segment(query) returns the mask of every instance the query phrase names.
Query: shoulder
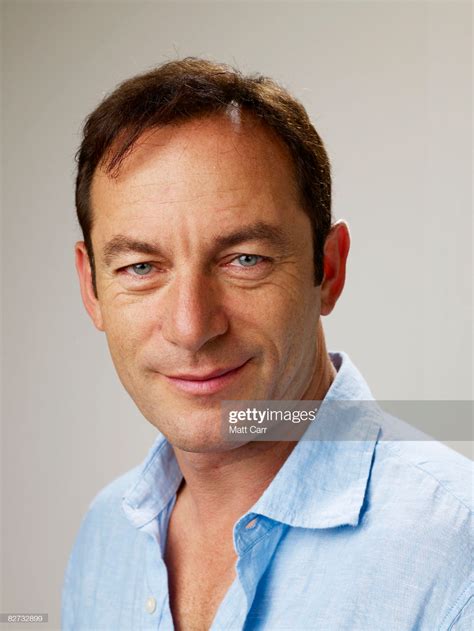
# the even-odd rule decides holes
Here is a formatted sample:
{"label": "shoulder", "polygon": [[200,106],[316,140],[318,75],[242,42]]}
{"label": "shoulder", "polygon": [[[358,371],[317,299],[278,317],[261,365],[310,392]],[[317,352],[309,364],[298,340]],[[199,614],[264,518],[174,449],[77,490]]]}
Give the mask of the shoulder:
{"label": "shoulder", "polygon": [[[115,564],[121,557],[124,546],[132,546],[137,534],[136,529],[131,525],[122,509],[122,497],[139,474],[140,466],[137,466],[113,480],[95,495],[81,521],[67,564],[63,580],[61,610],[62,629],[75,629],[80,625],[80,621],[94,608],[95,596],[100,581],[105,580],[110,572],[118,572]],[[108,568],[106,573],[103,568]]]}
{"label": "shoulder", "polygon": [[[470,572],[465,560],[470,556],[472,518],[473,462],[446,445],[418,432],[408,439],[405,432],[398,441],[384,426],[376,444],[363,515],[363,519],[381,534],[390,534],[389,542],[419,557],[423,552],[425,564],[429,563],[433,572],[445,573],[450,563],[453,580],[457,571],[459,580],[464,581]],[[391,419],[392,427],[400,421]]]}
{"label": "shoulder", "polygon": [[[424,594],[425,617],[432,615],[431,628],[443,630],[465,629],[464,622],[470,614],[468,604],[473,594],[471,562],[472,554],[472,518],[473,462],[444,444],[418,432],[397,440],[390,432],[404,421],[390,419],[383,429],[376,445],[366,498],[361,518],[362,528],[371,533],[383,552],[385,567],[400,577],[400,585],[405,580],[416,586],[417,591]],[[460,619],[452,627],[455,618]]]}
{"label": "shoulder", "polygon": [[136,481],[143,468],[143,464],[141,464],[136,466],[114,479],[101,489],[93,498],[89,506],[89,511],[99,513],[105,509],[109,508],[121,502],[123,496],[134,482]]}
{"label": "shoulder", "polygon": [[90,563],[92,558],[98,560],[111,553],[118,542],[134,538],[136,530],[128,520],[122,508],[122,497],[138,477],[141,467],[136,466],[113,480],[104,487],[94,496],[81,520],[74,542],[69,561],[70,568],[77,570],[85,562]]}
{"label": "shoulder", "polygon": [[134,484],[140,473],[142,465],[138,465],[114,479],[99,491],[92,499],[87,510],[82,519],[77,537],[79,542],[83,539],[89,539],[92,535],[96,538],[102,533],[108,533],[110,537],[111,530],[132,528],[122,508],[122,501],[123,497],[130,487]]}
{"label": "shoulder", "polygon": [[401,493],[420,501],[439,503],[473,514],[473,481],[474,469],[473,462],[468,458],[403,421],[388,414],[384,414],[381,430],[376,449],[376,463],[380,464],[381,474],[386,469],[392,473],[396,470],[400,477],[384,480],[391,485],[393,493]]}

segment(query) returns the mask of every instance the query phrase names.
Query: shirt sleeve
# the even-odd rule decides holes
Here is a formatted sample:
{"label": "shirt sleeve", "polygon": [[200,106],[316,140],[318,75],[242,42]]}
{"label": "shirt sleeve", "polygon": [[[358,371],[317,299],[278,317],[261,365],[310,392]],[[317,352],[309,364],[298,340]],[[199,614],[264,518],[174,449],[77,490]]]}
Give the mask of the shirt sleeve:
{"label": "shirt sleeve", "polygon": [[73,631],[75,627],[75,610],[74,595],[75,591],[73,582],[74,568],[74,548],[68,560],[68,562],[64,576],[62,591],[61,608],[61,631]]}
{"label": "shirt sleeve", "polygon": [[449,631],[473,631],[474,627],[474,596],[471,596],[462,608],[449,628]]}

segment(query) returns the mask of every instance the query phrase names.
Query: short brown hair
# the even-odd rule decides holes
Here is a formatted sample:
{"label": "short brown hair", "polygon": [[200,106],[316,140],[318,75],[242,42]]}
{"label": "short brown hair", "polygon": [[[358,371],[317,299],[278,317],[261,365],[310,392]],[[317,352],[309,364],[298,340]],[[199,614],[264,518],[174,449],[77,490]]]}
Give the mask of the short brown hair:
{"label": "short brown hair", "polygon": [[276,133],[289,149],[294,165],[302,206],[312,222],[315,284],[319,285],[323,278],[323,260],[324,244],[331,225],[331,180],[329,160],[323,144],[303,106],[284,89],[268,77],[260,75],[245,76],[239,71],[229,66],[201,59],[189,58],[168,62],[148,72],[124,81],[86,118],[82,141],[76,157],[78,167],[75,197],[77,213],[91,265],[94,291],[97,297],[94,257],[91,238],[93,219],[90,197],[91,184],[96,168],[100,165],[111,176],[118,173],[121,164],[143,132],[169,124],[223,112],[230,106],[236,106],[250,113]]}

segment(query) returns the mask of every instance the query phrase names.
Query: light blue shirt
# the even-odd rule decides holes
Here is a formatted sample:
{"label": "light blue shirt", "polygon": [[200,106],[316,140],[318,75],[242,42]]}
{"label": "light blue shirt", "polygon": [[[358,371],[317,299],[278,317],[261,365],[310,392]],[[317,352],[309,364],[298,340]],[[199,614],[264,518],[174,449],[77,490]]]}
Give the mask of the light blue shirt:
{"label": "light blue shirt", "polygon": [[[257,503],[234,524],[233,539],[237,556],[236,577],[217,611],[211,629],[223,630],[416,631],[473,630],[472,526],[472,462],[437,441],[389,440],[397,421],[381,413],[365,414],[356,406],[350,420],[355,441],[299,441]],[[166,567],[163,560],[167,526],[182,476],[170,444],[160,433],[143,464],[112,482],[97,495],[83,519],[67,567],[63,589],[62,630],[115,631],[172,630]],[[373,400],[368,385],[345,353],[329,354],[338,372],[324,400]],[[319,424],[327,423],[321,406]]]}

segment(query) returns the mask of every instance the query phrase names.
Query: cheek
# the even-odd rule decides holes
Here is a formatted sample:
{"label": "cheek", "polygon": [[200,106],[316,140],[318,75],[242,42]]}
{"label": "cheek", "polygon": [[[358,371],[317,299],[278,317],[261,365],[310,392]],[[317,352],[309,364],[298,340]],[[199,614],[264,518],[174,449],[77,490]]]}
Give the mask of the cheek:
{"label": "cheek", "polygon": [[153,311],[150,306],[145,304],[141,301],[128,302],[117,300],[108,305],[106,309],[102,309],[105,330],[110,350],[115,362],[127,360],[132,356],[136,355],[145,339],[149,336],[154,324],[152,316]]}
{"label": "cheek", "polygon": [[315,333],[319,312],[319,298],[320,288],[312,285],[303,287],[292,286],[289,290],[274,284],[266,286],[239,292],[227,297],[227,312],[239,335],[248,335],[255,334],[260,341],[265,340],[269,346],[273,346],[275,351],[280,357],[287,356],[294,346],[298,346],[301,351],[301,341]]}
{"label": "cheek", "polygon": [[299,305],[297,309],[288,314],[290,316],[286,322],[286,328],[283,341],[284,355],[283,371],[287,374],[292,374],[295,370],[304,372],[312,363],[314,358],[317,326],[317,322],[319,317],[319,312],[316,301],[306,300]]}

